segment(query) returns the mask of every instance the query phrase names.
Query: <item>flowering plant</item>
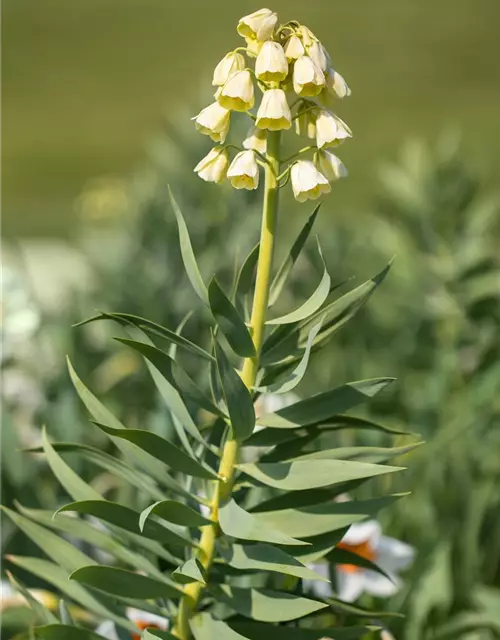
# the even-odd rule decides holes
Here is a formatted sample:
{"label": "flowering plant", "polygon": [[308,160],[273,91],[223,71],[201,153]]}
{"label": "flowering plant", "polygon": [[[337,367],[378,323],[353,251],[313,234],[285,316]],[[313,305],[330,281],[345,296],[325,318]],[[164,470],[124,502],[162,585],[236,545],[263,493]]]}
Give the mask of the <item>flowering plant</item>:
{"label": "flowering plant", "polygon": [[[96,428],[118,448],[115,456],[94,447],[65,442],[52,443],[44,431],[42,448],[53,473],[72,500],[53,514],[20,506],[5,513],[50,559],[10,557],[11,562],[52,584],[72,604],[86,612],[78,616],[62,602],[57,611],[47,608],[13,578],[38,617],[37,636],[48,639],[95,640],[102,637],[141,638],[249,640],[256,638],[360,638],[378,626],[349,623],[372,614],[343,600],[335,589],[311,594],[310,584],[330,581],[314,564],[338,561],[340,551],[343,563],[382,572],[372,558],[345,548],[349,526],[373,518],[378,510],[393,503],[401,494],[348,502],[336,499],[374,477],[400,470],[384,463],[412,447],[321,449],[321,435],[344,429],[371,429],[391,434],[391,429],[346,413],[384,389],[393,379],[380,378],[351,382],[300,400],[293,396],[311,361],[334,334],[361,308],[386,275],[388,268],[339,298],[318,245],[323,272],[317,288],[301,306],[281,316],[272,310],[313,228],[319,206],[313,211],[274,277],[272,271],[277,228],[279,190],[290,180],[297,201],[315,199],[331,190],[330,182],[346,173],[342,163],[328,149],[351,135],[348,126],[328,110],[332,100],[350,94],[344,79],[331,68],[329,54],[310,30],[294,21],[278,26],[276,13],[263,9],[241,19],[237,28],[247,44],[227,54],[215,68],[216,101],[195,118],[196,127],[218,144],[195,168],[202,179],[217,183],[227,177],[236,189],[257,189],[264,168],[263,208],[260,240],[244,261],[228,294],[213,277],[208,286],[199,270],[186,222],[173,196],[171,201],[178,227],[181,253],[188,279],[212,321],[211,348],[203,348],[176,330],[128,313],[102,312],[84,323],[114,320],[124,331],[117,341],[142,356],[176,429],[175,442],[144,424],[126,426],[90,391],[69,363],[70,377]],[[142,511],[111,498],[109,488],[84,481],[62,457],[73,452],[81,456],[142,495]],[[226,141],[234,112],[246,113],[256,122],[231,162]],[[299,130],[317,141],[285,161],[281,156],[281,131],[290,129],[295,119]],[[194,358],[208,383],[201,387],[189,376],[183,363]],[[267,393],[288,398],[286,403],[262,410]],[[256,87],[264,93],[255,115]],[[244,54],[256,64],[247,69]],[[314,161],[301,158],[314,150]],[[318,449],[305,454],[305,445]]]}

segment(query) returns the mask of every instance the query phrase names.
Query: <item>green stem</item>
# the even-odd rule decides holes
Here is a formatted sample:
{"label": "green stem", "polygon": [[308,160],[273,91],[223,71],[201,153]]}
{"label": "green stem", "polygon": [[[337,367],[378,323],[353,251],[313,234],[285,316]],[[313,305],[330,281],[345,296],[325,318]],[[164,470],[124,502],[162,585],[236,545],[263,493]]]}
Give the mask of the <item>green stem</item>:
{"label": "green stem", "polygon": [[[269,297],[273,256],[277,221],[280,138],[280,132],[268,132],[265,173],[265,184],[259,255],[255,289],[250,324],[250,330],[255,347],[256,355],[252,358],[246,358],[243,363],[241,378],[250,391],[255,384],[264,336],[265,323]],[[219,506],[230,497],[233,487],[235,466],[238,460],[239,444],[229,436],[224,445],[219,467],[219,475],[224,481],[217,482],[210,507],[213,524],[203,527],[197,554],[197,558],[206,572],[210,569],[213,559],[218,532]],[[204,586],[197,581],[186,585],[180,604],[174,634],[182,640],[189,640],[190,636],[189,621],[197,606]]]}

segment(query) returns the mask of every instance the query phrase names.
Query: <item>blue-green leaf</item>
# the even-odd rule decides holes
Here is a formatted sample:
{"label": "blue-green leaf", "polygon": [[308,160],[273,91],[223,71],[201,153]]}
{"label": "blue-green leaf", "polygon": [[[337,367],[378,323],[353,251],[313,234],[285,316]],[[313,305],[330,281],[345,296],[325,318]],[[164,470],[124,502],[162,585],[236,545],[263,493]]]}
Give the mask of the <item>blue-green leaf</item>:
{"label": "blue-green leaf", "polygon": [[238,274],[235,285],[235,305],[241,317],[245,319],[248,317],[247,301],[247,297],[250,293],[252,288],[256,267],[258,260],[260,247],[260,243],[257,243],[247,257],[244,262]]}
{"label": "blue-green leaf", "polygon": [[175,570],[172,573],[172,579],[180,584],[186,584],[194,582],[199,582],[204,585],[206,584],[205,580],[203,576],[201,564],[199,562],[196,558],[192,557]]}
{"label": "blue-green leaf", "polygon": [[222,290],[215,278],[213,278],[210,283],[208,291],[209,301],[212,312],[221,330],[234,352],[241,357],[251,357],[255,356],[255,349],[251,335],[239,313]]}
{"label": "blue-green leaf", "polygon": [[61,624],[48,624],[50,625],[36,627],[35,629],[37,637],[46,640],[103,640],[102,636],[82,627],[77,627],[73,625]]}
{"label": "blue-green leaf", "polygon": [[251,640],[334,640],[360,640],[365,637],[368,633],[377,631],[380,627],[372,626],[341,627],[327,628],[306,628],[287,626],[281,626],[255,622],[234,622],[230,621],[231,626],[234,630],[243,634],[246,639]]}
{"label": "blue-green leaf", "polygon": [[58,621],[57,617],[38,600],[31,592],[31,591],[20,582],[7,570],[6,574],[15,591],[22,595],[35,614],[38,621],[46,623],[46,624],[57,623]]}
{"label": "blue-green leaf", "polygon": [[190,620],[190,624],[191,630],[196,640],[246,640],[246,638],[235,631],[222,621],[214,619],[209,613],[202,613],[197,615]]}
{"label": "blue-green leaf", "polygon": [[168,189],[169,193],[170,201],[176,217],[178,228],[181,253],[185,269],[189,279],[195,291],[201,300],[208,305],[208,293],[202,277],[199,270],[193,250],[186,223],[178,205],[169,187]]}
{"label": "blue-green leaf", "polygon": [[176,525],[197,528],[202,526],[211,525],[212,521],[202,516],[201,513],[182,503],[171,500],[164,500],[152,504],[141,512],[139,520],[139,526],[142,531],[148,518],[152,513],[163,519]]}

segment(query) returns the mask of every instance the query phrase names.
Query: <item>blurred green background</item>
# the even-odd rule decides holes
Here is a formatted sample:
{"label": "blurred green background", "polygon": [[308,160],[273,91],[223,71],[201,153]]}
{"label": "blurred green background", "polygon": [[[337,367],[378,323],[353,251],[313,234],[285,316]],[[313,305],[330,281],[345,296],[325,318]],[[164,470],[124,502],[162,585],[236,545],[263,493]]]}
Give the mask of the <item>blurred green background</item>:
{"label": "blurred green background", "polygon": [[[211,70],[225,51],[239,41],[234,26],[240,16],[255,9],[255,2],[141,0],[3,0],[3,206],[5,235],[72,235],[73,199],[92,177],[128,172],[142,160],[145,142],[161,128],[165,114],[174,120],[180,109],[190,107],[193,115],[202,104],[200,96],[209,90]],[[422,135],[432,140],[445,123],[459,126],[465,134],[464,154],[473,153],[492,181],[500,176],[500,140],[497,134],[500,109],[500,40],[498,33],[500,10],[499,0],[342,0],[309,2],[276,0],[272,7],[281,14],[298,18],[320,34],[336,66],[353,88],[353,96],[340,110],[354,130],[355,140],[341,152],[353,178],[338,187],[336,199],[327,204],[329,209],[355,211],[366,206],[374,181],[374,169],[380,158],[391,156],[405,135]]]}

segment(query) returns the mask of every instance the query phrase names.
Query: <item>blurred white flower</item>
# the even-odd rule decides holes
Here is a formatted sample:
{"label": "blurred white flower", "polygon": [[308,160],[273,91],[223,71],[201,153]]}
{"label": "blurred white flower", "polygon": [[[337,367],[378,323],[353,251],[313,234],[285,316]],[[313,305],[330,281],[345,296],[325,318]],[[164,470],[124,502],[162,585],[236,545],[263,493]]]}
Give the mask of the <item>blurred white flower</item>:
{"label": "blurred white flower", "polygon": [[263,44],[257,57],[255,65],[255,73],[257,78],[266,82],[280,82],[286,78],[288,71],[288,63],[282,47],[279,43],[272,41],[268,41]]}
{"label": "blurred white flower", "polygon": [[285,92],[281,89],[271,89],[264,92],[262,100],[258,110],[256,122],[257,127],[273,131],[282,130],[286,130],[291,128],[291,112],[287,101]]}
{"label": "blurred white flower", "polygon": [[293,76],[293,87],[297,95],[305,97],[317,96],[325,85],[325,77],[322,71],[313,61],[309,56],[304,55],[297,59],[294,65]]}
{"label": "blurred white flower", "polygon": [[[376,520],[353,524],[337,548],[345,549],[374,562],[389,575],[390,579],[374,571],[347,564],[336,566],[337,595],[342,601],[353,602],[365,592],[376,597],[389,597],[395,594],[401,587],[401,582],[398,573],[409,567],[414,560],[415,552],[413,547],[396,539],[382,535],[381,526]],[[327,598],[333,595],[332,586],[328,583],[305,580],[304,587],[319,597]],[[310,565],[316,572],[325,577],[329,577],[329,567],[326,562]]]}
{"label": "blurred white flower", "polygon": [[259,183],[259,168],[256,161],[255,154],[252,150],[246,150],[238,153],[233,160],[227,172],[227,176],[230,180],[233,187],[237,189],[242,189],[253,190],[257,188]]}
{"label": "blurred white flower", "polygon": [[316,122],[316,135],[317,147],[321,148],[325,146],[335,146],[339,144],[347,138],[352,137],[352,133],[348,125],[337,116],[329,111],[322,109],[317,113]]}
{"label": "blurred white flower", "polygon": [[226,109],[242,112],[246,111],[252,108],[254,104],[254,87],[250,71],[246,70],[242,70],[232,75],[218,93],[217,98],[220,105]]}
{"label": "blurred white flower", "polygon": [[209,136],[214,142],[224,142],[228,132],[230,123],[230,111],[219,104],[219,102],[215,102],[202,110],[198,115],[192,118],[195,122],[196,129],[201,133]]}
{"label": "blurred white flower", "polygon": [[[128,608],[126,613],[129,620],[135,623],[139,631],[142,631],[147,628],[152,628],[167,631],[168,629],[168,620],[162,617],[133,608]],[[97,626],[96,633],[110,640],[120,640],[114,623],[110,621],[106,621]],[[138,633],[131,636],[133,640],[140,640],[142,634]]]}
{"label": "blurred white flower", "polygon": [[[4,612],[6,609],[21,607],[27,604],[26,600],[23,595],[22,595],[15,590],[7,580],[0,580],[0,612]],[[55,595],[48,591],[37,589],[29,589],[30,595],[48,609],[54,610],[57,607],[58,599]]]}
{"label": "blurred white flower", "polygon": [[326,177],[316,169],[312,161],[304,160],[299,160],[292,165],[291,172],[291,180],[293,192],[296,199],[300,202],[304,202],[309,199],[318,199],[322,194],[331,192],[331,187]]}
{"label": "blurred white flower", "polygon": [[246,39],[254,39],[261,42],[268,40],[273,34],[278,18],[277,14],[266,8],[263,8],[240,19],[237,28],[238,33]]}
{"label": "blurred white flower", "polygon": [[245,67],[245,57],[240,53],[232,51],[226,54],[222,60],[217,65],[214,71],[212,84],[215,86],[223,86],[227,81],[235,73],[244,69]]}
{"label": "blurred white flower", "polygon": [[265,153],[267,148],[267,135],[266,130],[254,126],[248,131],[247,136],[241,145],[246,149],[251,149],[257,151],[261,153]]}
{"label": "blurred white flower", "polygon": [[261,394],[256,401],[254,407],[257,420],[256,430],[262,429],[261,428],[258,423],[258,418],[269,413],[274,413],[299,401],[300,399],[296,394],[292,392],[280,394],[267,393]]}
{"label": "blurred white flower", "polygon": [[290,61],[296,60],[305,54],[305,50],[301,40],[297,35],[293,34],[287,41],[284,46],[284,50],[286,58]]}
{"label": "blurred white flower", "polygon": [[315,155],[315,165],[322,174],[326,176],[329,181],[333,181],[347,176],[348,174],[346,167],[338,157],[328,150],[320,149]]}
{"label": "blurred white flower", "polygon": [[200,178],[207,182],[211,182],[220,183],[226,176],[229,163],[229,158],[227,150],[219,146],[212,149],[196,166],[194,170]]}

